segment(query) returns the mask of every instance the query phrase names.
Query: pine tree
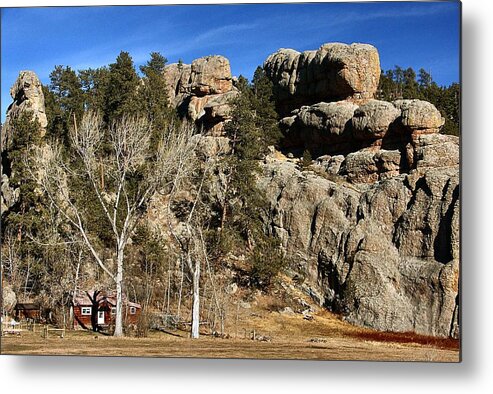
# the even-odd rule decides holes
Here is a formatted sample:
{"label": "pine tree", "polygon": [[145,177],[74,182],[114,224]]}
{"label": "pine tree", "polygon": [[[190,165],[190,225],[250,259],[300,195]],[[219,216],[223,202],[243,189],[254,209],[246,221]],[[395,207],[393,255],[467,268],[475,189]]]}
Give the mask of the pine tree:
{"label": "pine tree", "polygon": [[152,52],[150,60],[144,65],[139,68],[144,75],[141,92],[141,100],[144,106],[144,110],[149,120],[153,123],[154,131],[157,135],[153,135],[153,141],[157,141],[159,135],[163,133],[173,114],[173,112],[169,106],[167,90],[168,89],[164,73],[167,59],[158,52]]}
{"label": "pine tree", "polygon": [[441,113],[445,119],[445,123],[440,132],[445,134],[456,135],[460,134],[459,126],[460,122],[459,116],[460,94],[460,88],[459,84],[455,83],[447,87],[440,87],[437,83],[433,81],[431,74],[420,68],[418,78],[415,72],[411,67],[405,70],[398,66],[392,70],[382,71],[378,90],[379,94],[379,98],[383,100],[392,101],[398,98],[411,99],[417,98],[431,102]]}
{"label": "pine tree", "polygon": [[67,118],[73,117],[74,113],[79,121],[81,117],[84,109],[83,92],[81,88],[81,83],[74,70],[73,71],[70,67],[56,66],[54,70],[50,75],[50,89],[58,101],[61,108]]}
{"label": "pine tree", "polygon": [[45,101],[45,111],[47,119],[47,134],[48,136],[65,142],[68,141],[68,137],[66,120],[58,99],[48,86],[43,85],[42,89]]}
{"label": "pine tree", "polygon": [[151,52],[150,54],[151,58],[146,64],[140,67],[141,72],[148,77],[151,72],[159,74],[163,74],[167,60],[163,55],[158,52]]}
{"label": "pine tree", "polygon": [[10,172],[10,184],[19,188],[19,198],[16,204],[9,212],[4,222],[7,227],[14,228],[19,239],[23,239],[26,233],[36,233],[36,229],[41,225],[44,219],[42,214],[41,201],[41,196],[37,190],[37,186],[35,180],[31,179],[29,168],[36,168],[36,163],[37,159],[30,151],[33,146],[39,146],[42,140],[40,129],[40,125],[37,119],[33,119],[33,113],[29,111],[25,111],[20,114],[20,116],[12,120],[12,127],[14,131],[12,145],[7,153],[7,161],[9,165],[8,171]]}
{"label": "pine tree", "polygon": [[[223,209],[223,218],[221,227],[224,227],[227,215],[230,219],[230,223],[241,235],[246,236],[248,228],[254,228],[252,221],[258,216],[254,211],[264,197],[255,188],[255,178],[260,170],[257,160],[261,155],[266,147],[263,141],[262,130],[258,127],[254,106],[255,101],[253,91],[246,78],[239,76],[238,87],[241,93],[233,102],[232,120],[226,124],[225,131],[231,140],[232,154],[224,160],[228,163],[224,166],[228,176],[227,195]],[[239,204],[231,204],[236,200]]]}
{"label": "pine tree", "polygon": [[442,130],[444,134],[456,135],[457,137],[460,133],[460,127],[459,129],[460,120],[460,88],[459,84],[455,83],[444,89],[442,97],[441,106],[445,119],[445,123]]}
{"label": "pine tree", "polygon": [[400,66],[396,65],[394,68],[393,73],[393,79],[396,85],[395,97],[398,99],[403,97],[403,88],[405,79],[404,78],[404,71]]}
{"label": "pine tree", "polygon": [[263,138],[265,145],[277,145],[282,137],[278,124],[278,115],[275,109],[275,106],[273,92],[273,85],[261,67],[257,67],[253,77],[253,85],[254,101],[253,105],[256,113],[257,123],[258,127],[262,130]]}
{"label": "pine tree", "polygon": [[233,153],[224,159],[223,168],[227,179],[221,215],[221,234],[227,233],[232,238],[236,240],[236,248],[244,249],[248,256],[251,268],[252,285],[260,287],[266,287],[281,268],[282,264],[274,263],[274,257],[282,262],[277,240],[266,234],[263,219],[267,204],[266,197],[256,185],[258,175],[260,171],[259,160],[265,152],[268,145],[278,141],[277,131],[273,124],[276,117],[273,108],[271,87],[267,84],[261,71],[257,70],[253,85],[249,84],[247,79],[240,75],[237,86],[241,93],[232,104],[232,120],[226,124],[225,130],[231,141]]}
{"label": "pine tree", "polygon": [[414,70],[410,67],[403,72],[404,79],[403,88],[403,97],[410,98],[418,98],[419,94],[419,86],[417,82],[416,81],[416,74]]}
{"label": "pine tree", "polygon": [[420,88],[425,89],[429,87],[432,83],[432,79],[431,74],[426,71],[425,69],[421,68],[420,68],[419,72],[418,81]]}
{"label": "pine tree", "polygon": [[312,163],[312,156],[309,150],[305,149],[303,153],[302,159],[301,162],[301,168],[303,169],[307,169]]}
{"label": "pine tree", "polygon": [[391,101],[395,99],[395,84],[393,80],[393,73],[391,69],[385,72],[382,69],[381,73],[379,85],[378,90],[378,99],[387,101]]}
{"label": "pine tree", "polygon": [[49,94],[45,88],[48,123],[48,132],[55,137],[66,141],[68,130],[73,123],[74,116],[79,122],[81,118],[84,110],[84,99],[80,81],[75,71],[69,67],[65,67],[58,65],[50,74]]}
{"label": "pine tree", "polygon": [[109,83],[109,71],[107,67],[101,67],[96,69],[90,69],[80,70],[78,74],[84,94],[84,106],[86,110],[91,110],[95,112],[104,113],[106,99],[105,99]]}
{"label": "pine tree", "polygon": [[109,68],[108,83],[106,91],[104,109],[104,119],[107,123],[111,123],[125,115],[134,115],[140,113],[142,109],[142,104],[139,100],[138,94],[139,84],[139,78],[135,70],[133,61],[128,52],[121,51],[114,64],[110,64]]}

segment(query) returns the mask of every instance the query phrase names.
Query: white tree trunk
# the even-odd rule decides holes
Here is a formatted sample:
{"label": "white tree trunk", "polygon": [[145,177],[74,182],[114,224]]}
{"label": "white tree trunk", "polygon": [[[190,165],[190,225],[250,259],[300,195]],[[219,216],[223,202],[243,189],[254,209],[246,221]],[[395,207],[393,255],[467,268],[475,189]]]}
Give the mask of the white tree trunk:
{"label": "white tree trunk", "polygon": [[181,317],[181,310],[182,296],[184,277],[184,263],[182,258],[181,260],[181,276],[180,283],[179,294],[177,310],[177,317],[179,321]]}
{"label": "white tree trunk", "polygon": [[199,283],[200,285],[200,262],[197,258],[193,275],[193,299],[192,314],[191,337],[193,339],[199,338],[199,333],[200,311],[200,294],[199,292],[200,288]]}
{"label": "white tree trunk", "polygon": [[123,270],[123,251],[119,251],[117,258],[118,264],[117,264],[116,287],[117,294],[116,307],[115,328],[113,336],[118,337],[123,336],[123,311],[122,292]]}
{"label": "white tree trunk", "polygon": [[72,295],[71,303],[70,308],[70,313],[69,317],[70,321],[71,329],[74,329],[74,309],[73,307],[75,303],[75,300],[77,292],[79,273],[82,257],[82,251],[80,250],[78,255],[78,259],[75,276],[74,281],[74,287]]}

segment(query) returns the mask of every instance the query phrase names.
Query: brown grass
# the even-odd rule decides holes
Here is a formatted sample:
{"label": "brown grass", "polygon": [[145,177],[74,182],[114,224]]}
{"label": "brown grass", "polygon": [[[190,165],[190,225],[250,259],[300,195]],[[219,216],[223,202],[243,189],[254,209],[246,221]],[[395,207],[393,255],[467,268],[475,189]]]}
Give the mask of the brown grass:
{"label": "brown grass", "polygon": [[197,340],[173,337],[155,333],[149,338],[119,338],[97,336],[87,333],[70,333],[64,338],[56,338],[44,339],[34,333],[28,333],[20,337],[2,338],[2,354],[59,355],[159,357],[241,358],[276,359],[337,360],[426,361],[453,362],[458,361],[458,351],[439,349],[420,346],[336,338],[320,343],[314,343],[298,340],[294,341],[276,340],[272,342],[262,342],[245,339],[216,339],[204,336]]}
{"label": "brown grass", "polygon": [[[459,362],[458,341],[433,338],[406,333],[402,334],[377,332],[369,329],[353,326],[326,311],[316,313],[312,321],[304,320],[300,314],[287,316],[274,312],[263,311],[258,307],[255,311],[246,310],[240,318],[238,328],[232,323],[225,328],[232,338],[228,339],[213,338],[204,330],[199,340],[190,340],[186,331],[176,331],[170,335],[160,332],[150,332],[149,338],[115,338],[82,331],[68,332],[65,338],[55,338],[43,339],[39,333],[25,332],[20,336],[2,338],[1,353],[6,354],[119,356],[154,357],[246,358],[271,359],[344,360],[421,361],[450,362]],[[267,336],[271,338],[271,342],[252,341],[249,334],[254,330],[257,336]],[[266,299],[261,301],[268,305],[270,300]]]}
{"label": "brown grass", "polygon": [[[201,337],[197,340],[190,340],[188,332],[178,330],[169,333],[150,331],[147,338],[128,337],[124,338],[115,338],[84,331],[68,331],[65,338],[42,338],[40,334],[26,331],[19,337],[2,337],[1,353],[6,354],[119,356],[154,357],[246,358],[271,359],[350,360],[415,361],[459,362],[459,342],[455,340],[437,338],[407,333],[380,332],[367,328],[353,326],[327,310],[314,307],[316,311],[312,313],[313,320],[304,320],[302,314],[287,315],[279,314],[278,310],[290,305],[294,310],[301,309],[296,299],[310,300],[298,288],[289,290],[289,295],[280,296],[283,292],[260,293],[253,296],[239,290],[229,301],[249,300],[251,308],[237,308],[234,302],[227,303],[225,332],[230,335],[228,339],[211,337],[209,328],[202,326]],[[254,330],[257,337],[268,337],[270,342],[255,341],[250,339]],[[285,276],[284,283],[289,283],[290,279]]]}

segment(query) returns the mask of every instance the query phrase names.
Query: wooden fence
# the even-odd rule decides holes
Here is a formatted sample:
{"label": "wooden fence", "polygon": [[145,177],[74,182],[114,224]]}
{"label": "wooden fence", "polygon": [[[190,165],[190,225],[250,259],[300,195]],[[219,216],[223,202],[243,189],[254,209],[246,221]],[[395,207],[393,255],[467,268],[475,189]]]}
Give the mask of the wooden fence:
{"label": "wooden fence", "polygon": [[52,336],[58,336],[64,339],[65,333],[65,328],[59,328],[44,324],[37,323],[33,321],[23,321],[14,323],[10,322],[2,322],[2,326],[1,333],[2,336],[9,335],[22,335],[23,332],[29,331],[35,333],[40,333],[43,338],[49,338],[51,333]]}

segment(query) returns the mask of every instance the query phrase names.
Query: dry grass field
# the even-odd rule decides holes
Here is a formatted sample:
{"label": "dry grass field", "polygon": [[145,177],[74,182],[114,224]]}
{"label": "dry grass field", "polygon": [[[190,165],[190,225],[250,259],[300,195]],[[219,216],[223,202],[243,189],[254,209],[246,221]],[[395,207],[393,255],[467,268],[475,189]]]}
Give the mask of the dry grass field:
{"label": "dry grass field", "polygon": [[[323,311],[316,314],[314,320],[308,321],[299,315],[286,316],[278,313],[271,313],[265,316],[251,316],[247,324],[236,327],[227,327],[231,337],[226,339],[213,337],[204,333],[199,340],[189,340],[187,332],[177,331],[170,334],[159,332],[151,332],[147,338],[128,337],[119,339],[89,332],[75,331],[67,331],[65,338],[53,337],[45,339],[38,333],[26,331],[19,336],[2,336],[1,354],[64,355],[97,356],[173,357],[229,358],[341,360],[425,361],[432,362],[459,362],[459,341],[406,334],[383,333],[350,325],[328,312]],[[257,337],[268,337],[270,341],[250,340],[250,334],[254,329]]]}

